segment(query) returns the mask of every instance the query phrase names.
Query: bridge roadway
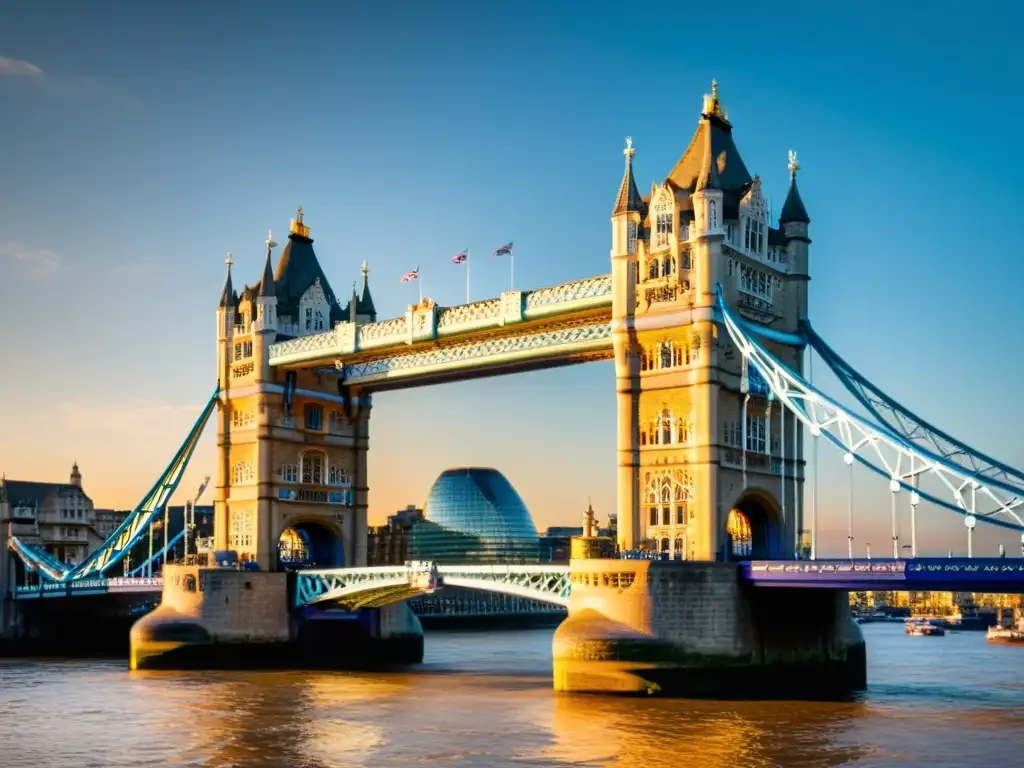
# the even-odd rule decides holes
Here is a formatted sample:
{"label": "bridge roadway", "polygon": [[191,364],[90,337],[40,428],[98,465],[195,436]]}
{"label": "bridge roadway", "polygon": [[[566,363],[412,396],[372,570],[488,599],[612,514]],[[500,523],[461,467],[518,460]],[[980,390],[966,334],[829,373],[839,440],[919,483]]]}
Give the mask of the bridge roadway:
{"label": "bridge roadway", "polygon": [[[902,560],[884,559],[832,559],[808,561],[753,561],[740,563],[743,579],[754,587],[769,587],[803,589],[842,589],[854,591],[939,591],[1024,594],[1024,558],[919,558]],[[568,566],[547,565],[499,566],[438,566],[436,573],[440,580],[430,580],[424,563],[376,568],[315,570],[300,572],[296,600],[302,606],[345,598],[353,593],[393,588],[407,583],[411,589],[408,596],[444,586],[460,586],[501,592],[566,605],[569,593]],[[64,583],[51,582],[15,588],[14,600],[29,600],[109,594],[159,594],[162,589],[162,578],[96,578]]]}

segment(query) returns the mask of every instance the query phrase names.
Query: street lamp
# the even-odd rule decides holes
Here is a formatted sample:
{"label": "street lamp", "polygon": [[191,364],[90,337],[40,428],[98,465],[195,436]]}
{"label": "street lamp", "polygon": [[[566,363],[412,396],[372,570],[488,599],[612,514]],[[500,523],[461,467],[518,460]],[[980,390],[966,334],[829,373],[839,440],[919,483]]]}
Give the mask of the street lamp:
{"label": "street lamp", "polygon": [[916,511],[920,501],[919,492],[915,489],[911,491],[910,499],[911,509],[911,553],[913,558],[917,557],[916,538]]}
{"label": "street lamp", "polygon": [[893,558],[899,560],[899,539],[897,526],[896,505],[896,495],[900,489],[900,482],[894,478],[889,483],[891,494],[892,541],[893,543]]}
{"label": "street lamp", "polygon": [[844,456],[844,460],[849,468],[848,495],[848,553],[849,559],[853,560],[853,549],[854,545],[853,528],[853,471],[854,455],[848,451]]}
{"label": "street lamp", "polygon": [[973,554],[973,531],[976,525],[976,519],[974,515],[967,515],[964,519],[964,524],[967,530],[968,536],[968,558],[972,558]]}

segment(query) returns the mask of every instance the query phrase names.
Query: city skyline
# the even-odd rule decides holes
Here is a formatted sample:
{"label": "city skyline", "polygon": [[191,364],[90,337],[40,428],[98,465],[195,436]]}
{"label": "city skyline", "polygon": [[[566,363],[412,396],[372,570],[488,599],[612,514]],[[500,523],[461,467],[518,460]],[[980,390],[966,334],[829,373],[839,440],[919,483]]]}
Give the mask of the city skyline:
{"label": "city skyline", "polygon": [[[321,262],[340,294],[367,260],[379,319],[397,316],[423,292],[445,306],[464,302],[465,273],[450,257],[470,247],[474,298],[493,297],[508,286],[508,263],[489,254],[508,241],[516,242],[516,288],[533,288],[608,272],[609,214],[622,169],[622,137],[632,135],[641,190],[662,179],[685,148],[712,77],[717,77],[747,166],[761,176],[777,211],[785,194],[787,149],[801,154],[801,192],[811,217],[811,314],[816,326],[848,360],[927,419],[1011,464],[1024,465],[1024,450],[1002,424],[1019,422],[1021,407],[1006,384],[1021,373],[995,328],[1017,328],[1012,304],[1022,267],[1000,253],[1020,196],[1011,182],[1024,163],[1010,133],[1020,107],[1007,98],[1007,73],[962,51],[934,65],[944,74],[923,85],[893,65],[910,52],[889,52],[850,72],[857,50],[839,47],[822,71],[768,77],[764,59],[739,67],[698,39],[689,66],[666,60],[669,99],[655,82],[633,82],[619,69],[637,59],[654,70],[661,59],[635,42],[608,53],[615,17],[601,14],[572,45],[549,32],[570,20],[565,11],[497,12],[505,40],[532,34],[535,62],[519,68],[485,57],[494,22],[455,2],[428,19],[430,46],[411,19],[376,21],[355,10],[320,9],[322,25],[303,24],[303,33],[324,44],[338,35],[337,59],[310,52],[250,60],[278,23],[268,6],[239,23],[221,46],[206,26],[190,27],[191,54],[175,41],[175,27],[197,23],[190,5],[142,50],[140,39],[117,51],[105,36],[146,29],[153,16],[129,7],[115,25],[88,40],[0,32],[0,96],[21,118],[0,126],[9,183],[0,182],[0,310],[9,367],[33,377],[4,377],[0,397],[19,406],[5,419],[0,468],[9,478],[60,481],[77,459],[97,507],[132,508],[166,464],[198,414],[215,381],[215,310],[226,252],[232,251],[239,283],[258,279],[267,228],[284,235],[297,206],[303,204]],[[370,460],[370,522],[423,499],[435,477],[452,465],[494,465],[519,490],[538,525],[576,524],[589,496],[603,519],[614,505],[614,384],[610,363],[374,395]],[[820,504],[822,549],[845,553],[845,471],[839,455],[822,445]],[[1006,146],[998,166],[962,149],[955,134],[964,103],[982,104],[1005,119],[987,127],[993,142]],[[857,537],[883,556],[888,544],[888,495],[883,485],[866,492],[867,517]],[[814,44],[752,5],[749,23],[792,37],[789,52],[766,51],[775,68],[808,58]],[[207,431],[175,500],[180,503],[213,468],[214,437]],[[938,512],[952,525],[921,534],[936,552],[965,545],[955,516]],[[22,3],[0,12],[7,29],[39,29],[45,15]],[[608,90],[628,87],[659,109],[606,104]],[[397,50],[361,81],[352,74],[374,55],[373,44]],[[470,72],[452,52],[465,32],[473,32],[460,50],[479,64]],[[420,285],[400,285],[400,276],[419,267]],[[993,548],[996,536],[986,531],[974,546]],[[912,22],[910,14],[890,20],[895,32]],[[579,57],[594,62],[591,72],[572,69]],[[958,218],[948,216],[950,179]],[[97,12],[69,7],[70,18]],[[800,23],[827,23],[809,12]]]}

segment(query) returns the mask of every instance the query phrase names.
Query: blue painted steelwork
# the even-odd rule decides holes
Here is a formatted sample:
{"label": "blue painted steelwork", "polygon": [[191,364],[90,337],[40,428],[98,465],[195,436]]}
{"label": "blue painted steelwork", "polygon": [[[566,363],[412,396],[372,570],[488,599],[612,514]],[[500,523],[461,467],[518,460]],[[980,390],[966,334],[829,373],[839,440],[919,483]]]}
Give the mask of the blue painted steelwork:
{"label": "blue painted steelwork", "polygon": [[152,557],[148,558],[141,564],[127,573],[127,577],[136,577],[145,571],[150,562],[156,563],[163,562],[167,552],[171,552],[176,544],[183,539],[185,533],[184,529],[176,534],[168,543],[166,548],[154,553]]}
{"label": "blue painted steelwork", "polygon": [[36,571],[43,577],[58,582],[75,581],[100,577],[112,566],[120,562],[159,516],[176,489],[191,458],[200,437],[219,400],[219,384],[186,439],[170,463],[151,490],[106,541],[84,561],[73,568],[57,561],[52,555],[37,547],[25,544],[16,537],[11,537],[9,545],[29,569]]}
{"label": "blue painted steelwork", "polygon": [[741,564],[743,579],[758,587],[815,588],[843,589],[857,591],[938,591],[1024,594],[1024,559],[988,558],[919,558],[906,560],[880,559],[868,560],[752,561]]}
{"label": "blue painted steelwork", "polygon": [[924,445],[945,459],[956,463],[972,474],[985,477],[992,481],[998,481],[1005,489],[1014,489],[1024,497],[1024,473],[974,449],[924,420],[887,395],[859,373],[842,358],[815,332],[809,321],[805,321],[805,332],[811,346],[822,358],[843,384],[872,415],[892,430],[911,442]]}
{"label": "blue painted steelwork", "polygon": [[570,589],[569,567],[557,565],[441,565],[421,560],[397,566],[298,571],[295,598],[296,607],[333,602],[353,609],[383,605],[404,600],[448,586],[482,590],[517,596],[567,607]]}
{"label": "blue painted steelwork", "polygon": [[108,594],[154,594],[159,595],[162,591],[162,577],[142,578],[115,577],[110,579],[104,578],[92,578],[73,581],[45,581],[38,584],[16,587],[13,593],[14,600],[30,600],[54,598],[78,597]]}
{"label": "blue painted steelwork", "polygon": [[[810,430],[812,437],[822,436],[874,472],[936,505],[965,516],[972,515],[982,522],[1024,532],[1024,521],[1016,511],[1024,502],[1024,494],[1018,493],[1018,488],[996,479],[978,475],[895,432],[884,424],[876,424],[846,409],[811,385],[770,353],[756,340],[748,324],[728,309],[719,285],[717,308],[729,336],[751,368],[756,367],[769,386],[774,399],[787,408]],[[931,475],[945,484],[953,501],[914,487],[915,480]],[[995,509],[985,510],[975,509],[977,501],[994,503]]]}

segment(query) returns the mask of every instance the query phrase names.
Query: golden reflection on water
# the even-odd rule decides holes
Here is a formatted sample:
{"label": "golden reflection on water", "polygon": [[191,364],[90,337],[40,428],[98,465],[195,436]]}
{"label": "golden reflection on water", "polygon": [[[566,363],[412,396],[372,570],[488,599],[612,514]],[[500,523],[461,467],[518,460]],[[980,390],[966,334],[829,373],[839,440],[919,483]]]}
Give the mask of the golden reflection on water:
{"label": "golden reflection on water", "polygon": [[900,631],[882,627],[869,636],[869,690],[864,701],[844,703],[707,701],[556,695],[551,690],[550,631],[428,635],[426,664],[412,671],[397,673],[292,672],[127,672],[123,663],[0,660],[0,744],[18,746],[0,756],[2,768],[50,766],[265,768],[348,766],[482,766],[598,766],[612,768],[775,766],[818,768],[926,764],[931,768],[1019,764],[1024,737],[1024,649],[988,646],[983,637],[955,636],[915,643]]}

